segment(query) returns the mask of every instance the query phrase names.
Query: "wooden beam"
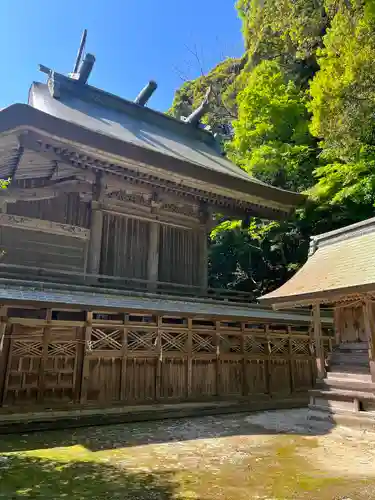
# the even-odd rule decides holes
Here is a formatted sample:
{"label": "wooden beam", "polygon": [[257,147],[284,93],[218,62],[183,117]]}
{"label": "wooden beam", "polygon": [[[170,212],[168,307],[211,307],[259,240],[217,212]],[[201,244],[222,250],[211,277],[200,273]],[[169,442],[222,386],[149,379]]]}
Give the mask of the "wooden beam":
{"label": "wooden beam", "polygon": [[91,186],[89,182],[78,179],[72,178],[55,181],[51,181],[43,187],[31,188],[24,188],[10,187],[5,190],[0,190],[0,202],[4,201],[6,202],[13,203],[19,200],[26,201],[34,201],[54,198],[62,194],[76,192],[81,193],[86,189],[87,192],[91,191]]}
{"label": "wooden beam", "polygon": [[67,224],[57,223],[51,221],[8,214],[4,213],[0,213],[0,227],[9,227],[21,229],[65,236],[69,236],[86,240],[89,238],[90,232],[88,229],[79,226],[75,226]]}
{"label": "wooden beam", "polygon": [[324,351],[322,339],[321,319],[320,312],[320,305],[316,303],[313,307],[313,332],[315,347],[316,362],[317,372],[317,377],[320,381],[326,377],[325,366]]}
{"label": "wooden beam", "polygon": [[365,298],[363,305],[364,326],[368,342],[369,352],[369,362],[371,377],[373,382],[375,382],[375,331],[374,318],[372,306],[372,302]]}
{"label": "wooden beam", "polygon": [[14,183],[16,174],[24,153],[24,148],[22,144],[21,145],[22,137],[19,138],[20,143],[16,156],[15,156],[12,168],[11,177],[10,175],[11,180],[11,184],[13,184]]}
{"label": "wooden beam", "polygon": [[171,180],[150,175],[148,166],[140,164],[127,162],[128,167],[102,160],[73,150],[73,146],[68,148],[64,145],[58,144],[36,133],[29,132],[28,136],[22,139],[22,144],[25,148],[35,151],[52,160],[65,163],[83,171],[88,169],[100,171],[104,174],[119,177],[135,185],[148,186],[153,190],[161,194],[168,193],[173,193],[184,199],[195,203],[204,200],[213,207],[216,213],[227,214],[231,217],[242,219],[246,213],[251,216],[267,218],[273,220],[281,218],[281,212],[277,209],[258,205],[250,200],[239,203],[235,198],[230,197],[230,193],[226,194],[211,193],[198,189],[194,186],[182,185],[180,181]]}

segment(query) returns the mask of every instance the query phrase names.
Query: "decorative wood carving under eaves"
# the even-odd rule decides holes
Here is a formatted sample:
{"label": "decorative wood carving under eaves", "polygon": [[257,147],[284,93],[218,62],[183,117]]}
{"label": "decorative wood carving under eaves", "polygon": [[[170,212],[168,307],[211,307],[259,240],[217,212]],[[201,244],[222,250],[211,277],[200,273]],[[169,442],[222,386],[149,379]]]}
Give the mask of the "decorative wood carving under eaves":
{"label": "decorative wood carving under eaves", "polygon": [[9,203],[13,203],[20,200],[23,201],[31,201],[55,198],[63,194],[68,193],[78,192],[81,196],[90,195],[92,190],[91,184],[86,181],[73,178],[74,179],[67,179],[57,182],[50,182],[41,187],[22,188],[16,187],[11,187],[5,190],[0,190],[0,200],[3,200]]}
{"label": "decorative wood carving under eaves", "polygon": [[180,215],[182,215],[188,217],[197,218],[198,214],[198,209],[196,206],[187,204],[169,203],[167,203],[162,205],[161,209],[166,212],[174,213]]}
{"label": "decorative wood carving under eaves", "polygon": [[151,201],[150,196],[144,193],[129,193],[119,190],[121,191],[114,191],[106,194],[107,198],[116,200],[150,207],[151,205]]}
{"label": "decorative wood carving under eaves", "polygon": [[86,229],[82,227],[65,224],[39,219],[7,214],[0,214],[0,227],[3,226],[27,230],[37,231],[60,235],[69,236],[78,238],[88,240],[90,235],[90,230]]}
{"label": "decorative wood carving under eaves", "polygon": [[40,139],[40,137],[30,133],[25,141],[25,146],[36,151],[46,155],[56,161],[61,161],[80,169],[89,169],[95,171],[102,171],[108,174],[120,177],[135,186],[146,186],[158,194],[171,193],[193,202],[203,201],[216,207],[225,212],[239,217],[246,212],[257,215],[259,210],[263,217],[268,212],[270,219],[277,218],[276,214],[284,211],[284,207],[275,206],[275,208],[263,206],[261,201],[249,195],[255,201],[249,200],[245,201],[236,199],[228,196],[228,194],[220,194],[213,192],[209,192],[197,187],[193,187],[186,184],[177,183],[172,179],[163,179],[144,171],[139,168],[130,168],[106,161],[95,158],[89,155],[74,151],[70,148],[62,147]]}

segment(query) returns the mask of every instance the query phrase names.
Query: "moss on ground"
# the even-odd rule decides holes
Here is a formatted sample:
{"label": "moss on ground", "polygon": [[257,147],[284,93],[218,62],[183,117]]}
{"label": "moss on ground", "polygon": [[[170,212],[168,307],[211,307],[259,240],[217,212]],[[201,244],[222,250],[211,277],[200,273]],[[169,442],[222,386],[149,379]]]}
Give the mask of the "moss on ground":
{"label": "moss on ground", "polygon": [[317,468],[309,457],[320,445],[319,436],[272,434],[256,426],[247,424],[242,416],[221,417],[122,425],[20,435],[3,436],[0,443],[0,498],[13,499],[21,498],[76,499],[197,499],[201,500],[287,499],[332,500],[346,497],[358,500],[375,498],[375,477],[352,477],[344,474],[336,476]]}

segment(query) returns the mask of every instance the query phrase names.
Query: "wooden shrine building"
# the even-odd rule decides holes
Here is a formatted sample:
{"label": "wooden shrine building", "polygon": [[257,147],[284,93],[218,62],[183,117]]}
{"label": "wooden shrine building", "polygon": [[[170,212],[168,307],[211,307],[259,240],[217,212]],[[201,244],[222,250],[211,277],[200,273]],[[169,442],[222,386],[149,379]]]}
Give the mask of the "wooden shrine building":
{"label": "wooden shrine building", "polygon": [[[200,119],[206,108],[206,101],[183,122],[145,106],[156,86],[152,81],[132,102],[93,87],[87,83],[95,58],[89,54],[81,61],[80,54],[72,74],[65,76],[42,66],[48,83],[32,83],[27,104],[14,104],[0,111],[0,178],[11,179],[8,189],[0,190],[0,309],[0,405],[5,411],[38,407],[132,404],[151,402],[266,398],[305,394],[315,380],[309,332],[310,313],[280,312],[248,303],[247,295],[208,289],[207,266],[208,236],[217,215],[245,219],[253,215],[269,219],[283,219],[302,199],[301,195],[277,189],[253,178],[224,158],[216,138],[200,126]],[[329,328],[332,320],[327,316],[325,326]]]}
{"label": "wooden shrine building", "polygon": [[[341,414],[354,413],[356,418],[369,419],[375,424],[375,240],[375,218],[311,238],[310,251],[306,264],[285,284],[278,289],[261,298],[261,303],[272,304],[276,308],[303,306],[312,306],[314,318],[314,339],[317,362],[317,385],[311,392],[310,408],[314,411],[314,415],[326,418],[338,418]],[[335,337],[334,346],[327,363],[322,338],[320,307],[334,306],[334,323]]]}

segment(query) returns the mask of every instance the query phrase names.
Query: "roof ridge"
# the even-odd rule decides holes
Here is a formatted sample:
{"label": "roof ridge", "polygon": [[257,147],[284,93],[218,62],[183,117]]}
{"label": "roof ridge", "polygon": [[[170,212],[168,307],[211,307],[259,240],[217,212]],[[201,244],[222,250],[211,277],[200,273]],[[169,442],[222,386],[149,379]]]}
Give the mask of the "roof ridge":
{"label": "roof ridge", "polygon": [[[105,107],[111,107],[120,112],[129,112],[137,114],[148,121],[156,120],[164,125],[173,128],[175,132],[177,127],[179,128],[178,132],[191,137],[202,141],[213,148],[219,148],[220,146],[212,133],[201,128],[195,127],[188,123],[147,106],[143,106],[132,101],[91,85],[87,83],[83,83],[55,71],[52,71],[47,81],[47,85],[50,91],[54,93],[53,97],[59,99],[58,95],[61,91],[74,95],[78,98]],[[32,82],[36,84],[42,82]],[[56,93],[56,86],[58,89]]]}
{"label": "roof ridge", "polygon": [[375,232],[375,217],[373,217],[341,228],[317,235],[311,237],[310,240],[309,257],[319,248],[325,246],[334,244],[345,240],[359,237],[370,233]]}

